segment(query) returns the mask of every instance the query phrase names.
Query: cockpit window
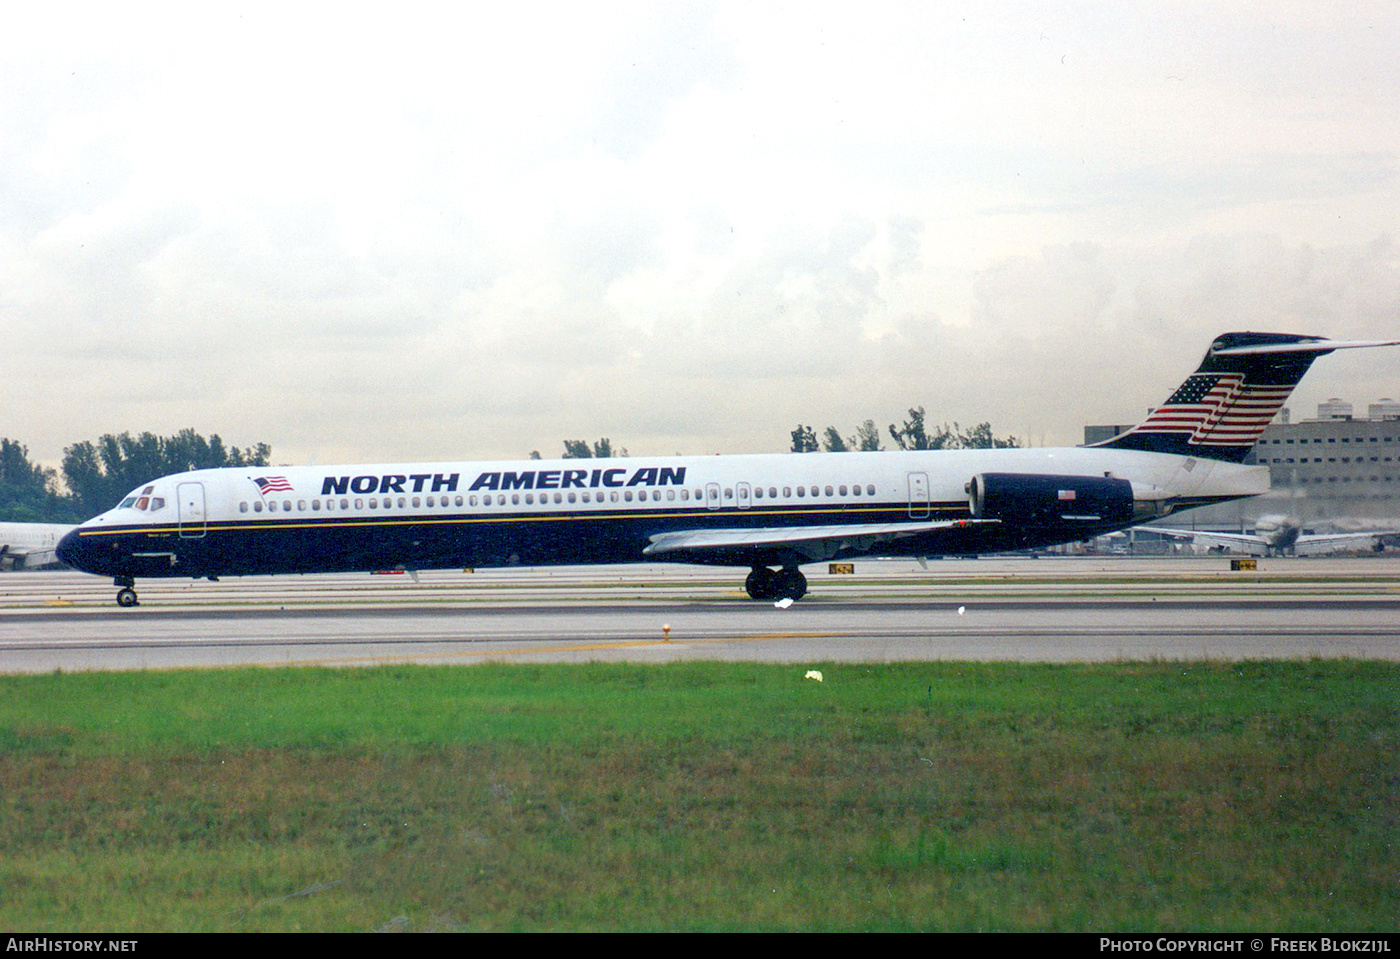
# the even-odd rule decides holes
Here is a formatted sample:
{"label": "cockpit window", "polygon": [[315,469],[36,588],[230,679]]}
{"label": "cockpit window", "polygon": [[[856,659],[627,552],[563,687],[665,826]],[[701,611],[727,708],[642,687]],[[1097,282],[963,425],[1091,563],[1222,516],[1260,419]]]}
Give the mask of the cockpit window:
{"label": "cockpit window", "polygon": [[119,503],[118,508],[132,508],[144,511],[153,511],[162,509],[166,504],[166,498],[152,495],[155,485],[144,486],[139,492],[134,492]]}

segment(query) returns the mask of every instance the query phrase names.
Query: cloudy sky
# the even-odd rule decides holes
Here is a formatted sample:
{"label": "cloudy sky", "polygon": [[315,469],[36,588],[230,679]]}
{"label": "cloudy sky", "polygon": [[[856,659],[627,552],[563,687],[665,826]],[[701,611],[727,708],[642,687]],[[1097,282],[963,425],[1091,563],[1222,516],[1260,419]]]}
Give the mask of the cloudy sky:
{"label": "cloudy sky", "polygon": [[[0,431],[56,466],[66,445],[108,432],[197,430],[243,447],[265,440],[280,463],[555,456],[563,439],[609,437],[635,454],[785,451],[794,425],[890,424],[922,404],[933,421],[982,422],[1036,445],[1080,442],[1084,422],[1133,422],[1181,382],[1217,332],[1253,328],[1363,338],[1400,335],[1400,10],[1395,2],[1034,3],[813,3],[809,2],[420,4],[13,5],[0,41]],[[1341,353],[1322,359],[1294,396],[1295,419],[1332,394],[1358,405],[1400,393],[1400,350]]]}

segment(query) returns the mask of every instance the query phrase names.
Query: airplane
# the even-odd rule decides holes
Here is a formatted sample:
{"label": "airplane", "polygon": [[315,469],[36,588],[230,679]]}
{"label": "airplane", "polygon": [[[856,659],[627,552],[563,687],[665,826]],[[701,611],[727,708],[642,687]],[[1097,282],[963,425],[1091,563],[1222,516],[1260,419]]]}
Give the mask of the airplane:
{"label": "airplane", "polygon": [[744,588],[754,600],[797,600],[807,592],[803,563],[877,556],[914,558],[1021,550],[1081,540],[1167,516],[1180,510],[1261,494],[1269,489],[1269,468],[1241,462],[1315,358],[1338,349],[1398,345],[1400,341],[1340,341],[1294,334],[1239,332],[1218,336],[1193,374],[1141,424],[1109,440],[1085,447],[858,452],[822,455],[773,454],[205,469],[153,479],[61,539],[58,558],[76,569],[113,578],[119,606],[135,606],[137,577],[217,578],[237,575],[620,563],[663,561],[750,568]]}
{"label": "airplane", "polygon": [[7,567],[12,570],[40,568],[59,564],[55,551],[57,545],[64,535],[75,529],[74,525],[19,522],[15,523],[0,523],[0,569]]}
{"label": "airplane", "polygon": [[1284,515],[1265,515],[1255,520],[1255,533],[1234,533],[1146,526],[1141,529],[1175,538],[1188,540],[1215,549],[1222,549],[1256,556],[1317,555],[1351,547],[1369,547],[1378,551],[1384,550],[1383,538],[1400,532],[1394,529],[1319,534],[1304,532],[1300,521],[1295,517]]}

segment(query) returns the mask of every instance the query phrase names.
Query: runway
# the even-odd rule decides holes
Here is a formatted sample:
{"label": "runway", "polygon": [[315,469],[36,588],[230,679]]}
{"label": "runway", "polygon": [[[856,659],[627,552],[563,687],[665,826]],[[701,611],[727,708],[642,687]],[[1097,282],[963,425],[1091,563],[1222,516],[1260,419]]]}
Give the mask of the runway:
{"label": "runway", "polygon": [[1260,560],[1256,571],[1231,571],[1228,558],[1164,559],[1068,557],[909,562],[859,562],[850,576],[809,566],[810,595],[787,609],[744,597],[741,570],[659,565],[422,573],[416,582],[406,575],[255,577],[216,583],[150,580],[139,583],[141,606],[119,610],[109,581],[71,572],[10,573],[0,576],[0,673],[267,665],[349,666],[407,662],[447,664],[612,660],[663,662],[686,659],[746,660],[806,664],[916,660],[1075,661],[1343,657],[1400,659],[1400,561],[1387,557]]}

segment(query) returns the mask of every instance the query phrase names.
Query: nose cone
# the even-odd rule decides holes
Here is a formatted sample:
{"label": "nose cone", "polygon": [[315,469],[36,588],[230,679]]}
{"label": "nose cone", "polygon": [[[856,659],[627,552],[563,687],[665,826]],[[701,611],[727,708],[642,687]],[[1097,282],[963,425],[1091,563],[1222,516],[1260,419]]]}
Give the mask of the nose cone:
{"label": "nose cone", "polygon": [[59,561],[70,567],[84,572],[95,573],[104,572],[97,564],[97,551],[90,543],[79,537],[79,529],[74,529],[62,537],[55,547],[55,553]]}

